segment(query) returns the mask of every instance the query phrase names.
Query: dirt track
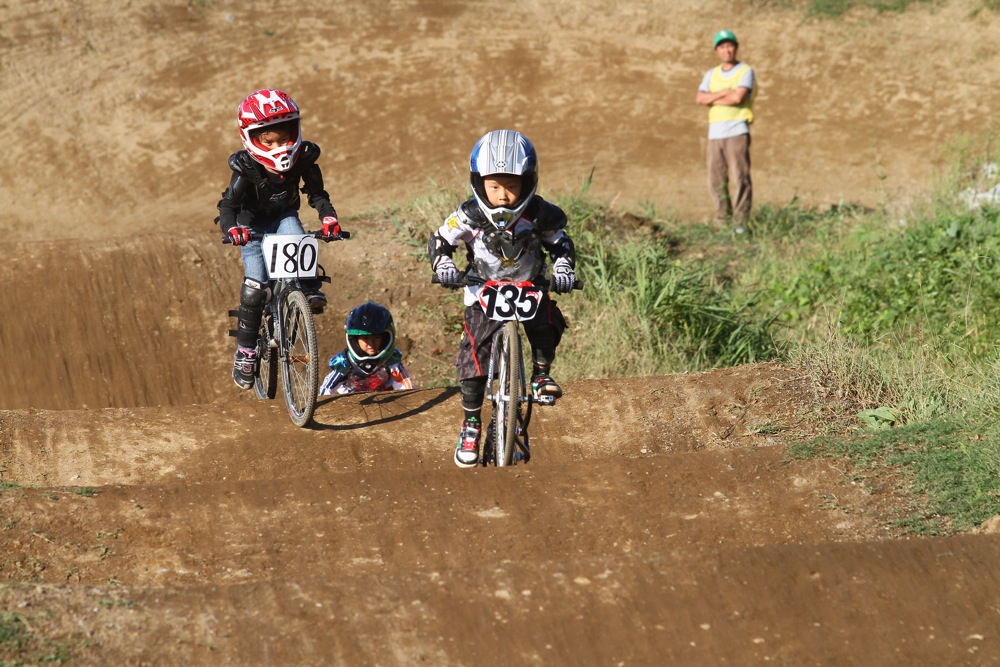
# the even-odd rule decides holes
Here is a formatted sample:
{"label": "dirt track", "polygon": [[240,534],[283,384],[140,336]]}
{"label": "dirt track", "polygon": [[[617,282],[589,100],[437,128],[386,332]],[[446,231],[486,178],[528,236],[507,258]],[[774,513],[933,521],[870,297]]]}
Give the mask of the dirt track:
{"label": "dirt track", "polygon": [[949,136],[976,131],[999,104],[996,13],[971,14],[972,1],[916,8],[902,16],[857,14],[840,23],[809,22],[787,9],[680,2],[513,2],[508,26],[500,30],[469,0],[320,3],[132,2],[125,11],[109,2],[0,2],[0,106],[22,150],[0,164],[3,323],[0,336],[0,609],[15,612],[34,633],[75,649],[72,664],[185,665],[1000,665],[998,536],[892,540],[893,497],[852,483],[830,462],[787,462],[784,446],[823,428],[824,407],[808,377],[776,364],[666,377],[567,382],[567,397],[534,418],[535,458],[512,470],[458,470],[449,458],[460,409],[454,388],[322,400],[313,429],[294,429],[280,407],[238,393],[227,376],[231,350],[225,311],[234,306],[240,266],[209,223],[226,177],[225,157],[239,147],[231,116],[240,98],[256,86],[281,85],[301,103],[306,137],[318,143],[334,200],[356,239],[322,251],[334,275],[330,313],[319,321],[325,356],[341,345],[343,312],[361,299],[376,297],[394,308],[411,369],[420,381],[447,368],[455,342],[441,323],[458,308],[453,295],[427,290],[427,270],[381,219],[355,216],[425,192],[430,182],[461,188],[470,143],[492,126],[516,126],[532,137],[542,154],[543,192],[573,192],[594,165],[594,193],[625,207],[647,203],[698,219],[709,215],[701,160],[704,112],[692,103],[702,71],[713,64],[705,41],[722,24],[735,28],[762,83],[753,143],[758,202],[877,203],[925,190]]}

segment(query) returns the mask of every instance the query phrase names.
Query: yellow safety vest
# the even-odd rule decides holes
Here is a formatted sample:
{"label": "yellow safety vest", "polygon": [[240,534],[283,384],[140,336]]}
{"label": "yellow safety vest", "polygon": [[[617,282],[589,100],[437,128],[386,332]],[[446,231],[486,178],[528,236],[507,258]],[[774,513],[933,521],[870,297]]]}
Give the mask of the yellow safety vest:
{"label": "yellow safety vest", "polygon": [[[756,94],[757,86],[755,85],[740,105],[710,105],[709,110],[709,122],[740,120],[745,120],[749,123],[753,123],[754,115],[752,109],[753,100]],[[744,63],[737,67],[732,76],[724,79],[722,75],[723,70],[721,65],[715,68],[710,79],[709,88],[710,93],[736,89],[737,85],[743,74],[750,66]]]}

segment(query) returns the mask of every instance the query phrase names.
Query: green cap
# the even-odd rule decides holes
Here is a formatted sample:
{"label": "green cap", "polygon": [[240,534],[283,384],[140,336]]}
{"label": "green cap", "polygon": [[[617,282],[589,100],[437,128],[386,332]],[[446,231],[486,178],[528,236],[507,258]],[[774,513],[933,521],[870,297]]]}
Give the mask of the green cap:
{"label": "green cap", "polygon": [[738,46],[738,41],[734,33],[729,30],[723,29],[716,34],[714,38],[713,48],[716,48],[721,43],[725,41],[729,41]]}

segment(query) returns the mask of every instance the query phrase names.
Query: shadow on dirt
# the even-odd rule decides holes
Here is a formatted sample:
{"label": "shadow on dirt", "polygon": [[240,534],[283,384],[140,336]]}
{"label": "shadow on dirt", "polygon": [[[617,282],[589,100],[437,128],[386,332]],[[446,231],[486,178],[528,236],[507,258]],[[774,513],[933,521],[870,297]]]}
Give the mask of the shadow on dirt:
{"label": "shadow on dirt", "polygon": [[[324,430],[347,431],[391,423],[423,413],[445,402],[450,398],[459,394],[459,387],[447,387],[440,390],[418,405],[410,405],[411,399],[418,394],[427,395],[426,391],[375,392],[351,404],[351,417],[356,423],[324,423],[314,416],[313,423],[307,428],[320,431]],[[317,401],[317,410],[326,406],[335,407],[338,398],[347,398],[343,396],[332,396]],[[329,418],[337,419],[347,416],[344,411],[335,410]]]}

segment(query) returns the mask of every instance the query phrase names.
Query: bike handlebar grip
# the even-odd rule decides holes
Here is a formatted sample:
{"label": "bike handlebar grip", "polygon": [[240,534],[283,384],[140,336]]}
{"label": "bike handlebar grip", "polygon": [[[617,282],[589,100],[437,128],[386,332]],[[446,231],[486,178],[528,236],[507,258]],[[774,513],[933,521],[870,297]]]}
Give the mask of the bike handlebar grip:
{"label": "bike handlebar grip", "polygon": [[[451,286],[443,285],[448,289],[460,289],[463,287],[471,285],[480,284],[473,281],[470,282],[467,277],[463,275],[459,285]],[[431,284],[441,285],[440,280],[435,272],[431,277]]]}
{"label": "bike handlebar grip", "polygon": [[[233,244],[232,237],[226,233],[222,238],[222,244]],[[253,230],[250,230],[248,236],[249,239],[252,240],[259,238],[258,235],[253,232]]]}
{"label": "bike handlebar grip", "polygon": [[343,230],[338,234],[339,235],[327,237],[323,235],[322,231],[319,230],[311,232],[305,232],[315,238],[316,238],[325,242],[330,242],[338,240],[346,240],[351,238],[351,232]]}
{"label": "bike handlebar grip", "polygon": [[[579,279],[575,279],[572,290],[582,290],[584,286],[583,280]],[[555,276],[551,276],[549,282],[548,290],[555,293]]]}
{"label": "bike handlebar grip", "polygon": [[[463,277],[462,281],[463,285],[471,285],[480,284],[482,281],[469,280],[468,277]],[[584,287],[584,281],[580,279],[576,279],[573,288],[575,290],[582,290]],[[436,273],[431,275],[431,284],[441,284]],[[554,279],[550,277],[550,284],[549,289],[553,292]]]}

